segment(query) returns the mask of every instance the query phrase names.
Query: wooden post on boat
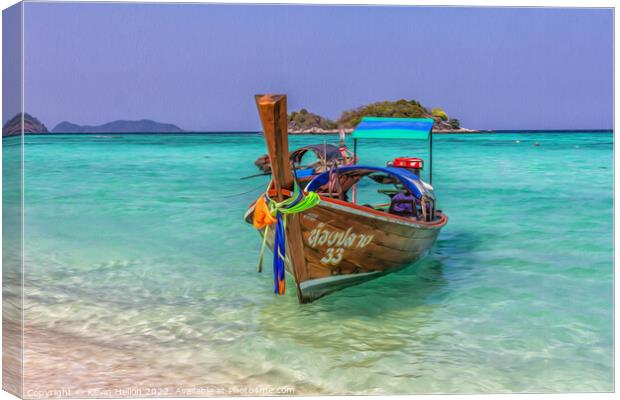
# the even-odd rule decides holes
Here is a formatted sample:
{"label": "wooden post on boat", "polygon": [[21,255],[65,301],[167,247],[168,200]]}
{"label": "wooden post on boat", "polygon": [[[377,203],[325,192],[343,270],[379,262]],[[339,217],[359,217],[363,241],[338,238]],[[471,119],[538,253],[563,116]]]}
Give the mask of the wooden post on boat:
{"label": "wooden post on boat", "polygon": [[343,125],[342,125],[340,126],[339,127],[339,144],[341,147],[345,147],[346,146],[345,139],[345,130]]}
{"label": "wooden post on boat", "polygon": [[[286,99],[285,95],[268,95],[256,95],[255,99],[261,121],[270,159],[272,174],[271,189],[275,190],[275,195],[278,202],[283,201],[286,197],[282,190],[293,190],[294,180],[289,160],[288,141],[288,125]],[[298,214],[289,214],[287,218],[286,229],[287,255],[291,262],[291,268],[295,279],[298,299],[301,303],[305,303],[299,284],[308,278],[306,261],[304,255],[304,247],[300,223],[300,218]]]}
{"label": "wooden post on boat", "polygon": [[286,96],[282,95],[256,95],[255,98],[261,121],[268,150],[272,172],[272,185],[276,192],[277,200],[280,201],[284,200],[282,189],[292,190],[293,186],[293,178],[288,157],[288,129],[286,100]]}

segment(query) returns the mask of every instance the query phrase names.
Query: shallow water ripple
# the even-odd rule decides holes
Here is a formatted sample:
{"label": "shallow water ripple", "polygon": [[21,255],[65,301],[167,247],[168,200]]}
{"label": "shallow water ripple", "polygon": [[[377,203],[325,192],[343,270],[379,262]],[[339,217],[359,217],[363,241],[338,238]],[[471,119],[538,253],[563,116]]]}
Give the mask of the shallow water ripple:
{"label": "shallow water ripple", "polygon": [[[259,135],[127,136],[98,139],[86,136],[26,137],[26,321],[31,348],[26,361],[37,373],[28,378],[35,388],[63,384],[101,389],[133,384],[166,386],[221,385],[292,385],[298,393],[360,394],[609,391],[613,389],[612,283],[613,279],[613,134],[505,134],[470,136],[435,136],[434,183],[441,207],[450,217],[431,255],[412,267],[371,282],[339,292],[308,305],[298,305],[292,283],[286,297],[273,297],[270,264],[262,275],[255,272],[260,241],[253,229],[242,222],[243,211],[267,183],[265,179],[240,181],[239,177],[257,173],[251,162],[265,151]],[[368,142],[359,148],[362,161],[381,164],[399,155],[428,157],[418,144]],[[291,137],[291,147],[317,142],[317,137]],[[54,367],[61,360],[69,367],[61,371]]]}

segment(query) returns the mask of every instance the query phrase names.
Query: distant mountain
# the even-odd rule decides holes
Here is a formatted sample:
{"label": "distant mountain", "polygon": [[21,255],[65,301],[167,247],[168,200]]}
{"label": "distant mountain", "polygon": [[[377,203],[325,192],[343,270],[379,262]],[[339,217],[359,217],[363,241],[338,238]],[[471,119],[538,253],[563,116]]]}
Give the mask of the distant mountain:
{"label": "distant mountain", "polygon": [[24,133],[48,133],[48,128],[36,118],[27,113],[19,113],[12,118],[3,125],[2,132],[2,137],[20,135],[21,133],[21,126],[22,114],[24,119]]}
{"label": "distant mountain", "polygon": [[137,121],[119,120],[96,126],[74,124],[70,122],[64,121],[56,125],[52,130],[53,133],[172,133],[183,132],[183,130],[174,124],[162,123],[146,119]]}

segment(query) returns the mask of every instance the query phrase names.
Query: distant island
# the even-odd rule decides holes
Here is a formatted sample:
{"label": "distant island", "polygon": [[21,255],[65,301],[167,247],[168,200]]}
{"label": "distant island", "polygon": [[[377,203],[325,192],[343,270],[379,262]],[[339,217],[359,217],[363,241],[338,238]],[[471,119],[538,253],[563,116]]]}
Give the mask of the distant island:
{"label": "distant island", "polygon": [[288,115],[288,125],[289,133],[316,133],[312,130],[337,131],[339,126],[338,123],[302,108],[299,112],[295,111]]}
{"label": "distant island", "polygon": [[[64,121],[56,125],[51,131],[51,133],[155,133],[181,133],[185,131],[176,125],[167,123],[162,123],[146,119],[134,121],[126,120],[119,120],[96,126],[74,124],[70,122]],[[27,113],[23,113],[25,134],[45,134],[50,133],[45,125],[36,118]],[[2,134],[3,137],[21,135],[21,125],[22,113],[17,114],[3,125]]]}
{"label": "distant island", "polygon": [[123,120],[119,120],[100,125],[93,126],[89,125],[79,125],[64,121],[56,125],[52,130],[53,133],[179,133],[184,131],[174,124],[164,123],[160,123],[152,120],[144,119],[139,121]]}
{"label": "distant island", "polygon": [[433,133],[473,133],[479,131],[462,128],[458,119],[449,117],[443,109],[439,108],[428,109],[416,100],[409,100],[401,99],[396,101],[383,101],[361,106],[357,108],[343,112],[338,120],[334,121],[303,109],[289,114],[288,118],[289,122],[288,126],[290,134],[329,134],[338,132],[340,127],[344,128],[345,132],[349,133],[359,124],[364,116],[403,118],[430,118],[434,120]]}
{"label": "distant island", "polygon": [[[422,105],[419,101],[401,99],[394,101],[386,101],[376,102],[343,112],[336,121],[311,112],[304,108],[298,111],[293,111],[288,117],[288,128],[290,134],[332,134],[337,133],[341,127],[347,133],[351,133],[364,116],[405,118],[430,118],[434,120],[433,133],[477,133],[481,131],[462,128],[458,119],[449,117],[447,113],[441,108],[434,108],[430,109]],[[69,134],[80,133],[88,134],[103,133],[184,133],[185,131],[176,125],[169,123],[162,123],[147,119],[140,120],[118,120],[99,125],[80,125],[65,121],[58,124],[52,129],[51,133],[60,134],[65,133]],[[41,134],[50,133],[44,124],[28,113],[23,113],[25,134]],[[3,137],[21,134],[21,123],[22,113],[16,115],[4,124],[2,133]]]}

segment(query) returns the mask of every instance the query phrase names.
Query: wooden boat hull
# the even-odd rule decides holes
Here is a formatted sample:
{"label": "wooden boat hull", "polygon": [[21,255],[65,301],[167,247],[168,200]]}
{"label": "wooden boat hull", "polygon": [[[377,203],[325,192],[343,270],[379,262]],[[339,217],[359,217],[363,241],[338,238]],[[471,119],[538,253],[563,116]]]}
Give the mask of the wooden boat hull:
{"label": "wooden boat hull", "polygon": [[[441,228],[447,223],[447,217],[438,212],[439,219],[431,223],[423,223],[409,218],[396,216],[380,211],[325,197],[322,196],[320,205],[298,214],[303,244],[303,257],[306,262],[295,265],[291,262],[286,263],[287,270],[296,280],[301,302],[309,302],[331,292],[376,278],[412,264],[427,255],[436,240]],[[266,243],[273,250],[273,229],[268,229]],[[244,218],[251,224],[254,206],[251,205]]]}

